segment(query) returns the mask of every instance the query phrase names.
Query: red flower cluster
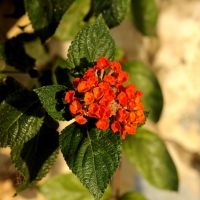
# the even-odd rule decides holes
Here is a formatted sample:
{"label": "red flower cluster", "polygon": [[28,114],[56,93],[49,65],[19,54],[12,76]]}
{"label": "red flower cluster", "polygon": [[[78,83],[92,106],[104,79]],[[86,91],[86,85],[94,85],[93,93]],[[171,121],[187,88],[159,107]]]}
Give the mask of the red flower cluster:
{"label": "red flower cluster", "polygon": [[96,127],[102,130],[106,130],[110,126],[113,132],[121,131],[121,136],[124,140],[126,134],[135,134],[138,123],[144,123],[145,119],[144,111],[144,107],[141,101],[142,92],[138,91],[134,92],[135,86],[134,84],[130,84],[125,87],[122,84],[127,81],[129,77],[128,73],[121,70],[121,66],[119,62],[110,62],[106,57],[102,57],[98,59],[96,66],[86,71],[82,78],[75,78],[73,82],[74,87],[77,89],[77,92],[82,94],[82,98],[75,96],[75,90],[69,90],[66,94],[64,100],[70,104],[69,108],[71,113],[75,118],[76,122],[80,124],[84,124],[88,121],[85,117],[97,118]]}

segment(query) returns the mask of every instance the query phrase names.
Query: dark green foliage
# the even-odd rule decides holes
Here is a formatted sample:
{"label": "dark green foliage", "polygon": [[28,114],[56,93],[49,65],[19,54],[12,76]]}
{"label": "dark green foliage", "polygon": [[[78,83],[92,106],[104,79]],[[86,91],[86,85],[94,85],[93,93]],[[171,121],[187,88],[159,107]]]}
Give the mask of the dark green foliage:
{"label": "dark green foliage", "polygon": [[56,130],[57,127],[51,118],[47,117],[46,117],[44,122],[42,126],[37,135],[27,142],[18,144],[19,145],[12,146],[11,157],[13,163],[17,170],[23,175],[25,180],[17,189],[17,193],[31,186],[36,183],[44,177],[48,172],[50,168],[54,163],[57,157],[59,152],[58,147],[58,138],[59,136],[57,131]]}
{"label": "dark green foliage", "polygon": [[4,43],[2,48],[1,51],[3,58],[7,64],[12,66],[22,72],[27,72],[34,67],[35,63],[35,59],[29,56],[26,52],[24,46],[24,42],[27,41],[34,39],[36,36],[32,34],[21,34],[8,40]]}
{"label": "dark green foliage", "polygon": [[133,21],[138,30],[143,34],[147,36],[155,36],[156,34],[156,29],[158,14],[158,9],[155,0],[131,0],[131,7],[133,19]]}
{"label": "dark green foliage", "polygon": [[26,90],[20,90],[10,94],[0,105],[0,147],[12,146],[26,142],[37,134],[41,126],[43,121],[43,117],[44,113],[43,114],[42,106],[36,94],[33,92]]}
{"label": "dark green foliage", "polygon": [[31,21],[33,27],[37,35],[40,37],[42,42],[43,42],[51,36],[53,35],[63,15],[73,2],[75,0],[67,0],[63,1],[53,0],[25,0],[25,8]]}
{"label": "dark green foliage", "polygon": [[69,111],[68,107],[64,101],[64,96],[67,88],[64,86],[58,85],[55,85],[51,86],[45,86],[34,90],[38,95],[40,99],[41,102],[48,113],[49,115],[55,119],[64,121],[67,120],[71,119],[72,117]]}
{"label": "dark green foliage", "polygon": [[117,168],[119,164],[121,157],[121,140],[119,134],[114,134],[109,128],[105,131],[101,131],[96,128],[92,128],[91,126],[83,125],[82,126],[75,123],[66,127],[62,132],[60,136],[60,147],[64,157],[69,167],[72,171],[80,180],[83,184],[93,195],[96,200],[101,198],[110,180]]}
{"label": "dark green foliage", "polygon": [[89,26],[84,27],[78,34],[75,38],[75,39],[72,43],[68,51],[67,67],[69,71],[72,76],[82,76],[86,70],[94,66],[95,63],[99,57],[106,56],[109,60],[113,60],[115,53],[115,44],[113,39],[110,34],[108,29],[101,15],[94,21],[94,23]]}
{"label": "dark green foliage", "polygon": [[130,1],[131,0],[114,0],[116,1],[110,0],[92,0],[91,12],[95,12],[94,13],[95,16],[99,16],[101,13],[105,21],[109,28],[112,28],[120,24],[124,19],[129,9]]}

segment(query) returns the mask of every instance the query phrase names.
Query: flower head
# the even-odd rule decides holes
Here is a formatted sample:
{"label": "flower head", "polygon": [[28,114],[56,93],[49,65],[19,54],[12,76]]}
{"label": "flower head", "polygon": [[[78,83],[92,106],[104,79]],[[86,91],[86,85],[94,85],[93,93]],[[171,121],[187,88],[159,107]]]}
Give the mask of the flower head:
{"label": "flower head", "polygon": [[[145,122],[144,107],[141,101],[142,91],[135,91],[135,84],[128,84],[125,88],[122,84],[126,82],[129,78],[129,74],[123,71],[119,62],[110,62],[106,57],[102,57],[97,60],[97,64],[92,68],[88,70],[84,73],[83,78],[74,78],[73,84],[76,90],[69,90],[65,95],[64,100],[70,104],[69,109],[71,113],[75,118],[76,122],[80,124],[84,124],[88,122],[87,118],[94,118],[97,120],[95,124],[98,129],[105,130],[110,127],[114,133],[120,131],[121,136],[124,140],[126,134],[135,134],[137,126]],[[75,95],[79,93],[78,97]]]}

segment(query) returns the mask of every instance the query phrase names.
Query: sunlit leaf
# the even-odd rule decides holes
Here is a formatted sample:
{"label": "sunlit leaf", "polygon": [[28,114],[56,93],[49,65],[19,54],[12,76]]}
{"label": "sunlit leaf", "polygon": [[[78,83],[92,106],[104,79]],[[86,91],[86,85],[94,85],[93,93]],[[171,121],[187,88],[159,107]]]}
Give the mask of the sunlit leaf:
{"label": "sunlit leaf", "polygon": [[39,99],[35,93],[27,90],[21,90],[10,94],[0,105],[0,147],[12,146],[26,142],[37,134],[42,124],[43,120],[43,114],[44,114],[41,109],[42,107],[41,103],[40,103]]}
{"label": "sunlit leaf", "polygon": [[83,184],[93,195],[96,200],[101,198],[110,180],[117,168],[119,164],[121,156],[121,140],[119,134],[114,134],[109,128],[105,131],[101,131],[96,128],[90,128],[85,125],[72,124],[65,128],[60,136],[60,144],[61,150],[66,161],[69,167],[72,171],[80,180]]}
{"label": "sunlit leaf", "polygon": [[35,59],[37,64],[39,63],[42,64],[48,61],[46,60],[50,58],[48,56],[47,50],[46,50],[44,45],[42,45],[40,39],[37,37],[35,38],[34,39],[30,41],[26,41],[24,44],[24,46],[26,53],[30,56]]}
{"label": "sunlit leaf", "polygon": [[153,185],[161,189],[178,191],[178,177],[175,165],[162,140],[155,134],[147,130],[141,128],[137,130],[136,134],[134,136],[128,135],[124,141],[123,139],[123,149],[126,155],[129,160],[134,166],[142,175],[145,178]]}
{"label": "sunlit leaf", "polygon": [[114,0],[116,1],[110,0],[92,0],[92,8],[95,15],[96,16],[97,16],[102,13],[104,19],[109,28],[115,27],[116,26],[120,24],[124,19],[129,9],[130,5],[130,0]]}
{"label": "sunlit leaf", "polygon": [[155,36],[156,34],[156,27],[158,16],[158,9],[155,0],[131,0],[131,5],[133,20],[135,25],[142,34],[149,36]]}
{"label": "sunlit leaf", "polygon": [[[60,174],[53,177],[49,179],[49,180],[39,187],[39,191],[49,200],[67,199],[68,200],[94,200],[94,198],[89,192],[80,182],[76,176],[74,174],[70,173],[71,174]],[[110,187],[107,188],[105,192],[101,199],[102,200],[107,200],[111,194]]]}
{"label": "sunlit leaf", "polygon": [[77,35],[69,48],[68,55],[67,64],[67,68],[68,68],[70,73],[74,76],[81,76],[88,68],[92,67],[99,57],[106,56],[109,60],[113,60],[115,53],[115,44],[113,39],[110,34],[108,29],[102,17],[102,15],[95,20],[93,24],[90,25],[83,28]]}
{"label": "sunlit leaf", "polygon": [[90,6],[90,0],[77,0],[75,1],[74,1],[70,8],[65,13],[57,29],[56,30],[55,34],[52,36],[56,38],[56,39],[63,40],[70,40],[74,39],[74,38],[80,29],[84,27],[86,24],[87,23],[83,21],[84,17],[88,11]]}

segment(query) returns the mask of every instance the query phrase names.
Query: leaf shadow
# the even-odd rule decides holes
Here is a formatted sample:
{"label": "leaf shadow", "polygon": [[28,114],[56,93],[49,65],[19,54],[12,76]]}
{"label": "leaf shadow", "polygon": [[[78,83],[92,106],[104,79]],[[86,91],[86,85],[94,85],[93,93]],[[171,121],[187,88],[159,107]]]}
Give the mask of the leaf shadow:
{"label": "leaf shadow", "polygon": [[87,58],[85,57],[83,57],[78,60],[79,62],[78,61],[79,65],[78,63],[77,65],[75,61],[71,62],[68,58],[67,63],[67,67],[69,71],[70,74],[75,77],[82,77],[86,70],[88,70],[88,69],[93,67],[95,64],[95,62],[89,62]]}
{"label": "leaf shadow", "polygon": [[55,98],[57,102],[56,102],[55,106],[55,110],[59,112],[63,112],[62,113],[63,118],[67,120],[67,121],[72,119],[73,117],[70,112],[69,109],[69,104],[66,104],[64,100],[64,95],[66,91],[65,90],[61,90],[61,91],[56,92]]}
{"label": "leaf shadow", "polygon": [[59,23],[54,22],[50,22],[48,25],[40,29],[38,29],[35,31],[36,33],[40,38],[42,43],[46,43],[44,42],[55,33],[56,28],[57,28]]}
{"label": "leaf shadow", "polygon": [[[55,162],[51,160],[50,156],[58,149],[59,145],[58,141],[59,137],[59,133],[56,130],[57,125],[58,127],[58,123],[50,117],[52,119],[50,120],[45,120],[38,134],[30,140],[24,144],[20,154],[21,159],[25,162],[28,169],[28,176],[26,173],[25,175],[29,184],[34,181],[38,181],[38,175],[39,176],[43,176],[39,178],[40,180],[47,172],[48,166],[46,165],[50,165],[54,164],[49,162]],[[38,174],[41,173],[40,175]]]}
{"label": "leaf shadow", "polygon": [[70,76],[67,68],[65,68],[58,66],[57,68],[56,66],[55,73],[54,71],[57,81],[57,82],[59,85],[63,85],[67,87],[69,89],[74,89],[74,88],[70,80],[71,78]]}
{"label": "leaf shadow", "polygon": [[33,41],[37,36],[38,35],[26,33],[22,33],[17,36],[10,39],[5,42],[3,50],[3,55],[5,60],[7,64],[13,66],[18,70],[25,73],[27,72],[35,66],[35,59],[28,55],[25,50],[24,43],[25,42]]}
{"label": "leaf shadow", "polygon": [[[14,92],[10,94],[6,97],[5,102],[12,107],[13,107],[12,109],[8,107],[5,107],[5,113],[11,110],[12,111],[13,109],[13,114],[16,114],[21,116],[19,117],[25,116],[29,116],[33,117],[42,118],[44,115],[44,110],[36,93],[32,91],[25,89],[19,89]],[[16,113],[15,110],[17,110],[21,112],[21,115],[20,113]]]}

